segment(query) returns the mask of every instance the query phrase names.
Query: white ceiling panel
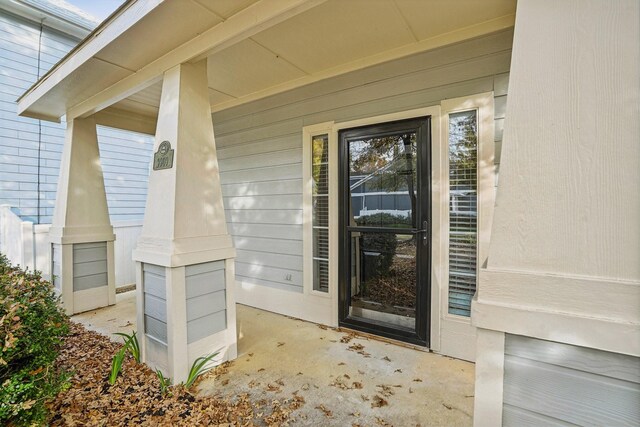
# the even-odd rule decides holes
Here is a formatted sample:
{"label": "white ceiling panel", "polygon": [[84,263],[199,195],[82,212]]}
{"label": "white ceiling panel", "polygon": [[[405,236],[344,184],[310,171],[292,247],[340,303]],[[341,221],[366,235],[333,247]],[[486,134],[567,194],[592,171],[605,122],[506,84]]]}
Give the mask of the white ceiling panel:
{"label": "white ceiling panel", "polygon": [[515,13],[516,0],[395,0],[404,18],[418,39],[422,40],[503,16]]}
{"label": "white ceiling panel", "polygon": [[157,105],[152,105],[145,103],[139,102],[128,98],[113,104],[113,107],[122,110],[129,111],[140,114],[146,116],[152,117],[156,117],[158,113],[159,109],[159,101]]}
{"label": "white ceiling panel", "polygon": [[209,88],[209,100],[211,105],[215,105],[220,103],[229,101],[235,99],[234,97],[228,95],[211,88]]}
{"label": "white ceiling panel", "polygon": [[[172,0],[153,10],[147,19],[140,21],[124,33],[125,36],[114,42],[98,53],[96,57],[131,70],[136,71],[161,55],[175,48],[222,21],[220,18],[203,6],[191,0]],[[142,41],[143,47],[139,42],[131,44],[130,40]],[[188,26],[180,24],[188,21]]]}
{"label": "white ceiling panel", "polygon": [[162,86],[162,79],[156,83],[132,95],[128,98],[135,101],[150,105],[159,105],[160,100],[161,96]]}
{"label": "white ceiling panel", "polygon": [[253,37],[258,42],[294,64],[308,73],[314,73],[334,66],[410,43],[416,41],[398,9],[392,1],[384,0],[331,0],[278,25],[260,33]]}
{"label": "white ceiling panel", "polygon": [[226,19],[234,14],[256,2],[258,0],[194,0],[215,13],[219,16]]}
{"label": "white ceiling panel", "polygon": [[305,73],[290,64],[277,55],[250,39],[247,39],[208,58],[208,67],[209,87],[230,95],[234,97],[242,96],[264,88],[273,86],[305,75]]}

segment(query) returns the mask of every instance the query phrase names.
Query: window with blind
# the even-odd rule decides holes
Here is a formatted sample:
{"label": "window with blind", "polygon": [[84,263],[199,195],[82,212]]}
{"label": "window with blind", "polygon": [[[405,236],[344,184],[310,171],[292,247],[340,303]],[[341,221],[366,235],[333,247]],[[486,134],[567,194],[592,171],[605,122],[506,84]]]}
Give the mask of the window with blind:
{"label": "window with blind", "polygon": [[312,210],[313,250],[312,254],[313,260],[313,291],[328,292],[329,286],[329,192],[328,135],[325,134],[312,137],[312,154],[311,158],[312,186]]}
{"label": "window with blind", "polygon": [[449,260],[448,313],[469,317],[471,300],[476,290],[477,270],[477,218],[477,182],[478,137],[477,126],[477,114],[475,110],[449,114],[449,178],[450,182],[449,191]]}

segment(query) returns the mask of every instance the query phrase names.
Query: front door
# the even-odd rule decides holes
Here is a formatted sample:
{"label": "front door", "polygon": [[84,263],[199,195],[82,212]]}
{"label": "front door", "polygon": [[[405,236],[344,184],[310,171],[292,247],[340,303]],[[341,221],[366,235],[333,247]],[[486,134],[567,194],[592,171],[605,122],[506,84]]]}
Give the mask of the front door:
{"label": "front door", "polygon": [[430,255],[431,251],[430,228],[430,117],[413,119],[342,130],[339,137],[340,175],[340,209],[339,322],[341,326],[421,345],[429,346]]}

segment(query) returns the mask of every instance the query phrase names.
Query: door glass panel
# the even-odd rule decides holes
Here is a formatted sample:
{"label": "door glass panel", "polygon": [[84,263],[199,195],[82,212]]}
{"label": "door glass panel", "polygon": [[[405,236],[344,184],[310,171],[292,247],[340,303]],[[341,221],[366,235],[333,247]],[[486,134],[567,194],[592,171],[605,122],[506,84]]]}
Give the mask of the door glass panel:
{"label": "door glass panel", "polygon": [[405,229],[415,227],[416,199],[416,132],[408,132],[349,141],[349,188],[351,196],[351,220],[359,225]]}
{"label": "door glass panel", "polygon": [[415,330],[417,291],[416,268],[416,231],[417,213],[416,132],[399,132],[391,134],[348,140],[349,221],[347,232],[351,243],[350,264],[349,316],[411,330]]}
{"label": "door glass panel", "polygon": [[415,236],[410,234],[380,233],[368,232],[352,232],[351,281],[351,302],[348,315],[411,329],[415,329],[416,303],[416,245]]}

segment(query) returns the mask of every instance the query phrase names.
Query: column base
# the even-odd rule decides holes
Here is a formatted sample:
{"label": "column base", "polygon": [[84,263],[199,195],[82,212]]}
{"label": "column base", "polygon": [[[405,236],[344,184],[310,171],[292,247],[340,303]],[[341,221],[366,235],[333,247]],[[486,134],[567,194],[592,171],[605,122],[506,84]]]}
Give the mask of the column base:
{"label": "column base", "polygon": [[114,253],[114,241],[105,241],[69,243],[51,243],[52,281],[56,290],[61,296],[62,304],[67,314],[71,315],[115,304],[115,276]]}
{"label": "column base", "polygon": [[209,365],[212,366],[237,357],[236,317],[234,290],[234,258],[228,258],[175,267],[158,265],[137,260],[137,320],[143,360],[153,369],[159,369],[175,383],[185,382],[191,366],[197,358],[218,352]]}

